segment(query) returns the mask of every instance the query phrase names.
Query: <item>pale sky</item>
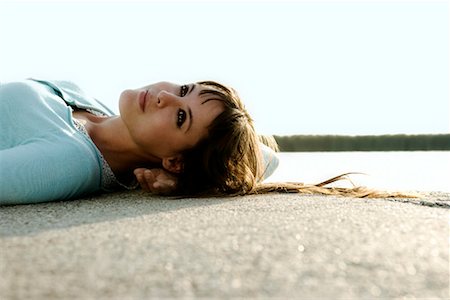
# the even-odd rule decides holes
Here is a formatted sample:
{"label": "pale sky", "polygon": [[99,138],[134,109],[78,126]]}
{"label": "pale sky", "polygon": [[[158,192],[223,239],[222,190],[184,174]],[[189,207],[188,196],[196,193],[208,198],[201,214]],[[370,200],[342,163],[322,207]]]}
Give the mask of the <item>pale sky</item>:
{"label": "pale sky", "polygon": [[393,134],[450,133],[449,80],[449,1],[340,1],[196,1],[122,1],[63,1],[0,1],[0,82],[29,78],[72,80],[118,113],[118,97],[123,90],[162,80],[183,83],[211,79],[235,87],[253,116],[258,133],[283,135],[298,134]]}

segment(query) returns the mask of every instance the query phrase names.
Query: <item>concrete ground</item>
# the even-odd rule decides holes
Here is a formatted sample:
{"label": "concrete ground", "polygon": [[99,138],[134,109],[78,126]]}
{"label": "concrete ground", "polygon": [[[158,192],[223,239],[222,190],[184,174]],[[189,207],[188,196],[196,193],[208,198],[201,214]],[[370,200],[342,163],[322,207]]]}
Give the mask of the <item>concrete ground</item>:
{"label": "concrete ground", "polygon": [[240,197],[231,199],[186,199],[174,200],[134,192],[110,194],[81,200],[32,205],[0,207],[0,299],[166,299],[183,298],[225,299],[449,299],[449,221],[450,193],[430,193],[421,199],[360,199],[289,194],[278,194]]}

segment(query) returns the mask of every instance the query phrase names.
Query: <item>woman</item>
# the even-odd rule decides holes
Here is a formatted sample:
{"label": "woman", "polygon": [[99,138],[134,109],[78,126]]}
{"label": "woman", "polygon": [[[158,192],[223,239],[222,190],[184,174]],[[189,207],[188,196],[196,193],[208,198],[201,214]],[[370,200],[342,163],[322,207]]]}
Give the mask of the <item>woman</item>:
{"label": "woman", "polygon": [[136,179],[145,191],[185,195],[246,193],[253,189],[256,182],[269,175],[276,168],[277,160],[269,148],[261,146],[266,162],[266,174],[262,172],[259,144],[251,120],[234,91],[214,82],[203,82],[187,85],[179,85],[163,82],[124,92],[120,95],[119,103],[120,115],[116,116],[101,103],[85,94],[74,83],[62,81],[44,81],[32,79],[0,85],[0,104],[2,116],[0,122],[0,167],[0,204],[32,203],[73,198],[100,191],[110,191],[120,187],[132,189],[137,186]]}
{"label": "woman", "polygon": [[101,103],[85,94],[73,83],[62,81],[44,81],[32,79],[0,85],[0,167],[0,204],[23,204],[76,198],[88,194],[120,188],[134,189],[139,185],[145,190],[155,193],[183,196],[201,196],[238,195],[273,192],[294,192],[351,195],[363,197],[392,196],[378,193],[359,188],[349,189],[325,188],[324,185],[346,177],[340,176],[316,185],[305,185],[298,183],[262,184],[262,180],[270,175],[279,164],[273,150],[265,146],[255,132],[252,121],[235,91],[215,82],[208,81],[185,85],[162,82],[137,89],[124,91],[120,96],[119,103],[120,115],[115,115]]}

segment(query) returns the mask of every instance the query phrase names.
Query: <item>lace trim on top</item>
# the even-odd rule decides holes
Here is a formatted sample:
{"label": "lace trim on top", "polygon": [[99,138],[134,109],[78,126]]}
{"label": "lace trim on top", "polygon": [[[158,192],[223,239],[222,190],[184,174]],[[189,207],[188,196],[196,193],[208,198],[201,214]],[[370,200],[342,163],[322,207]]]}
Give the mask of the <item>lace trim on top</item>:
{"label": "lace trim on top", "polygon": [[[120,187],[130,190],[136,189],[138,187],[138,183],[136,181],[128,185],[122,183],[118,181],[113,172],[111,168],[103,156],[100,151],[98,151],[100,156],[102,168],[102,179],[101,186],[103,190],[110,191],[116,190],[119,186]],[[75,118],[73,118],[74,123],[77,130],[83,134],[90,140],[93,142],[88,133],[84,125],[80,121]],[[107,116],[100,112],[96,111],[97,110],[86,109],[88,112],[98,116]]]}

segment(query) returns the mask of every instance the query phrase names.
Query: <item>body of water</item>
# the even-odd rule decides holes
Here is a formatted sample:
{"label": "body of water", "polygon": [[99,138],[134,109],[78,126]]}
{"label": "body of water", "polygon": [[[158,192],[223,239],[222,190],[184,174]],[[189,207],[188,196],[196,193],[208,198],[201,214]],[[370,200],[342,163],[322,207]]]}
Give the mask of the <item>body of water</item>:
{"label": "body of water", "polygon": [[[279,152],[280,162],[278,169],[265,182],[296,181],[307,183],[318,183],[327,179],[343,173],[352,172],[364,173],[366,175],[352,175],[350,178],[355,185],[360,185],[372,188],[394,191],[439,191],[450,192],[450,151],[410,151],[406,152]],[[340,186],[348,187],[352,184],[343,182]]]}

